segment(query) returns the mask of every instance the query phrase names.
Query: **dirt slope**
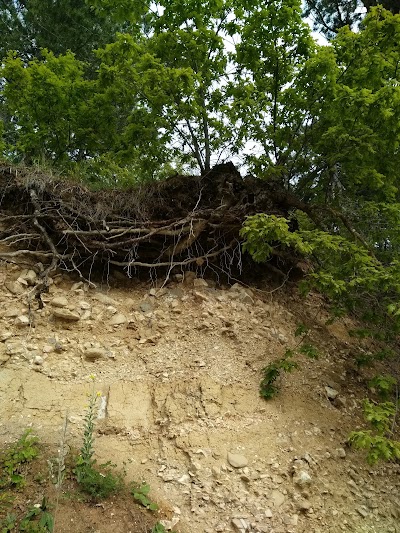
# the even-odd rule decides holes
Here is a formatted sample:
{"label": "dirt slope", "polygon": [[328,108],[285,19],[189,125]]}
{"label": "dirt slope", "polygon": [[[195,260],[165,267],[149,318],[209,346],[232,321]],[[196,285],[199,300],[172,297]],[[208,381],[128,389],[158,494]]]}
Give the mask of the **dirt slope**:
{"label": "dirt slope", "polygon": [[[95,386],[101,393],[96,448],[99,458],[125,465],[129,479],[149,481],[154,495],[167,509],[177,532],[198,533],[239,531],[274,533],[372,532],[385,533],[400,531],[399,467],[391,465],[369,467],[362,457],[344,446],[348,432],[359,424],[360,400],[366,393],[361,376],[352,374],[346,359],[357,348],[347,335],[344,323],[325,327],[327,315],[318,297],[303,302],[289,289],[262,292],[239,287],[217,288],[212,283],[190,277],[163,286],[119,282],[119,288],[100,287],[94,288],[58,275],[44,299],[45,308],[30,313],[27,304],[33,273],[2,264],[0,272],[1,329],[0,356],[0,441],[9,442],[30,425],[48,443],[57,443],[65,415],[68,419],[68,444],[78,446],[91,374],[96,375]],[[258,394],[260,371],[268,362],[299,342],[293,333],[300,322],[312,326],[311,341],[322,354],[318,362],[304,360],[300,370],[286,377],[279,397],[266,403]],[[97,532],[115,531],[106,512]],[[334,403],[327,398],[326,385],[340,393]]]}

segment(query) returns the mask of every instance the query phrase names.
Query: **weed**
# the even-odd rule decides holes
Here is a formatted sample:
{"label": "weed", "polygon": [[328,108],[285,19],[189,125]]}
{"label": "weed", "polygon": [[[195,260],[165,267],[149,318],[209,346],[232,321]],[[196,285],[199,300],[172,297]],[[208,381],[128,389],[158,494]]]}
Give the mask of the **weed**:
{"label": "weed", "polygon": [[2,515],[11,507],[12,507],[15,497],[14,496],[10,491],[6,490],[2,490],[0,493],[0,515]]}
{"label": "weed", "polygon": [[12,532],[16,524],[16,522],[17,518],[15,514],[9,513],[0,523],[0,532],[3,533],[7,533]]}
{"label": "weed", "polygon": [[[150,491],[150,486],[143,482],[141,484],[133,482],[131,485],[131,493],[134,499],[149,510],[154,511],[158,510],[158,504],[154,503],[148,498],[148,494]],[[164,527],[161,525],[160,523],[161,527]],[[164,530],[159,530],[162,531]]]}
{"label": "weed", "polygon": [[151,533],[166,533],[166,530],[164,526],[159,522],[157,522],[153,528],[152,527]]}
{"label": "weed", "polygon": [[49,507],[46,498],[43,498],[42,503],[31,507],[25,516],[21,521],[19,527],[19,532],[34,533],[52,533],[54,528],[54,523],[52,514],[49,511]]}
{"label": "weed", "polygon": [[22,488],[25,483],[25,478],[21,471],[23,467],[37,457],[38,453],[37,445],[38,441],[37,437],[31,435],[32,430],[28,429],[23,434],[18,441],[4,452],[0,458],[0,488],[4,489],[8,487],[14,487],[18,489]]}
{"label": "weed", "polygon": [[121,489],[122,485],[121,476],[115,475],[112,470],[114,466],[109,462],[98,466],[100,470],[95,467],[97,461],[93,458],[94,452],[94,427],[98,394],[95,393],[94,386],[92,392],[89,396],[89,403],[85,417],[83,443],[76,464],[74,471],[78,483],[82,491],[89,495],[94,501],[106,498]]}

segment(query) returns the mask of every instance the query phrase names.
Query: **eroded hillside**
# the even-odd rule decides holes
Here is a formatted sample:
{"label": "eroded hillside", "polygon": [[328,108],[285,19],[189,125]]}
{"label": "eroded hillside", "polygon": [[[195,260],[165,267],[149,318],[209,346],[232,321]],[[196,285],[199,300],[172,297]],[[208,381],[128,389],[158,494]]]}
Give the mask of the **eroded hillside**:
{"label": "eroded hillside", "polygon": [[[318,296],[301,301],[294,289],[256,290],[240,286],[222,287],[191,274],[175,276],[174,281],[146,284],[133,280],[111,279],[109,285],[92,287],[62,275],[54,276],[48,294],[42,294],[43,310],[28,298],[35,272],[4,264],[1,268],[1,306],[0,381],[1,415],[0,436],[3,444],[18,436],[24,428],[32,426],[44,442],[57,444],[65,416],[68,420],[67,441],[70,447],[79,446],[87,395],[91,387],[90,375],[95,375],[95,388],[101,392],[95,449],[100,459],[110,460],[126,468],[128,479],[145,479],[168,512],[171,526],[182,533],[247,532],[259,533],[400,532],[399,466],[391,465],[368,466],[361,454],[351,451],[345,444],[349,432],[360,424],[360,401],[366,394],[363,376],[355,372],[350,363],[350,354],[361,348],[347,334],[344,321],[326,327],[327,312]],[[285,377],[280,394],[268,403],[259,397],[260,370],[269,362],[300,342],[294,333],[300,322],[311,327],[310,339],[320,354],[319,361],[302,360],[300,369]],[[95,531],[127,533],[126,522],[115,522],[115,513],[106,505],[96,510],[103,517]],[[92,531],[83,517],[74,522],[74,532]],[[63,531],[73,531],[66,521]]]}

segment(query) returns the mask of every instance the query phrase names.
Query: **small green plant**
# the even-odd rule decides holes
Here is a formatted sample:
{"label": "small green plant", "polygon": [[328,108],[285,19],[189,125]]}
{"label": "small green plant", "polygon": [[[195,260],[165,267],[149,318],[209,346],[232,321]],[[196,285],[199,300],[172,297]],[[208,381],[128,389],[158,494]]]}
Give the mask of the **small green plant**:
{"label": "small green plant", "polygon": [[38,453],[38,449],[37,445],[38,441],[37,437],[31,435],[32,429],[27,429],[17,442],[6,450],[0,457],[0,489],[4,489],[8,487],[14,487],[18,489],[22,488],[25,483],[25,478],[22,472],[23,467],[37,457]]}
{"label": "small green plant", "polygon": [[94,390],[94,384],[93,389],[89,397],[89,402],[84,421],[84,428],[83,443],[76,464],[74,471],[78,483],[82,491],[89,495],[95,501],[106,498],[110,495],[120,490],[122,483],[121,477],[114,474],[112,470],[114,466],[109,462],[100,465],[96,468],[97,461],[93,458],[94,452],[94,426],[96,415],[96,411],[98,394]]}
{"label": "small green plant", "polygon": [[12,532],[15,527],[17,519],[16,515],[12,513],[8,513],[4,519],[0,522],[0,532],[3,533],[8,533]]}
{"label": "small green plant", "polygon": [[46,498],[43,498],[42,503],[37,505],[32,506],[27,513],[20,523],[19,528],[19,532],[34,533],[52,533],[54,528],[54,523],[52,514],[49,511],[49,506]]}
{"label": "small green plant", "polygon": [[364,415],[367,422],[372,426],[371,430],[354,431],[349,436],[348,443],[358,449],[363,449],[367,451],[367,460],[370,464],[374,464],[380,460],[391,461],[400,459],[400,442],[393,439],[393,431],[397,410],[396,405],[392,402],[387,402],[376,404],[369,400],[365,400],[364,405]]}
{"label": "small green plant", "polygon": [[151,533],[166,533],[166,530],[164,526],[159,522],[158,521],[152,529],[151,528]]}
{"label": "small green plant", "polygon": [[308,357],[312,359],[318,359],[319,357],[319,353],[315,346],[311,344],[304,344],[299,348],[299,352]]}
{"label": "small green plant", "polygon": [[382,375],[378,375],[368,382],[369,387],[375,389],[378,395],[383,399],[387,399],[393,393],[394,389],[397,384],[397,380],[392,376]]}
{"label": "small green plant", "polygon": [[[134,499],[149,510],[154,511],[158,510],[158,505],[152,502],[148,497],[150,490],[150,486],[143,481],[141,484],[133,482],[131,485],[131,489],[130,491]],[[162,531],[164,530],[159,530]]]}
{"label": "small green plant", "polygon": [[270,399],[276,395],[278,391],[278,388],[276,382],[282,372],[291,372],[298,367],[298,363],[293,360],[294,352],[291,350],[287,350],[282,358],[276,360],[263,368],[263,378],[260,384],[260,395],[266,399]]}

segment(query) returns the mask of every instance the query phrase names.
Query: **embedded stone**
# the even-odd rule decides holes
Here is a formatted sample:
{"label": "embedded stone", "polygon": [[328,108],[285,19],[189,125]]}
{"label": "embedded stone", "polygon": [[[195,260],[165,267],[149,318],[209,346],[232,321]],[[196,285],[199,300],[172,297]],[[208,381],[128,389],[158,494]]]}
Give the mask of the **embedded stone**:
{"label": "embedded stone", "polygon": [[248,465],[248,460],[244,455],[228,452],[227,458],[228,462],[232,467],[237,468],[242,468]]}

